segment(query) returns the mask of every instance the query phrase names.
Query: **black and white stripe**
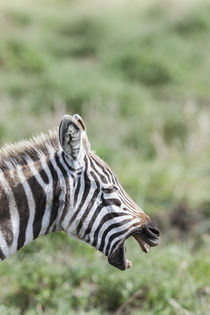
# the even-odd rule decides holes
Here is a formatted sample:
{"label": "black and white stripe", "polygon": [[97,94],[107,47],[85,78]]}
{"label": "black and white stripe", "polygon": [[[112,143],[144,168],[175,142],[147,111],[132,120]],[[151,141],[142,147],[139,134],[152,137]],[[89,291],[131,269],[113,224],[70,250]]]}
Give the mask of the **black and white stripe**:
{"label": "black and white stripe", "polygon": [[14,145],[5,146],[0,153],[0,260],[4,259],[39,236],[55,231],[61,230],[90,244],[108,256],[112,253],[119,243],[145,222],[148,218],[130,198],[125,192],[116,177],[105,163],[91,151],[87,137],[84,122],[78,114],[74,116],[65,116],[61,123],[59,133],[57,129],[47,135]]}

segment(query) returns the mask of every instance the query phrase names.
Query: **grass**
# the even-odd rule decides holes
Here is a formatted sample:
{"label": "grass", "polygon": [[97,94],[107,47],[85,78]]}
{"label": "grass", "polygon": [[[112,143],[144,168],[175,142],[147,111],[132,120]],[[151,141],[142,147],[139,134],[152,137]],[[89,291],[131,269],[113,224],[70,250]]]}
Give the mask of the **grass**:
{"label": "grass", "polygon": [[[134,263],[134,269],[123,273],[110,267],[101,255],[95,258],[95,250],[77,242],[57,233],[45,238],[45,242],[41,239],[35,242],[1,265],[1,275],[2,283],[7,283],[6,288],[2,288],[1,301],[8,308],[8,312],[14,308],[18,315],[19,311],[30,314],[39,309],[43,312],[63,314],[67,312],[74,314],[83,309],[90,313],[96,308],[99,314],[104,313],[117,312],[121,306],[126,314],[132,311],[142,310],[143,314],[152,310],[155,314],[177,314],[170,300],[174,300],[185,309],[198,314],[206,313],[205,304],[200,303],[201,295],[207,303],[209,268],[209,257],[204,252],[204,243],[200,248],[195,250],[188,244],[167,244],[164,239],[160,248],[147,255],[140,254],[138,248],[132,246],[133,240],[127,241],[128,253]],[[134,248],[129,251],[129,246]],[[54,251],[57,246],[58,252]]]}
{"label": "grass", "polygon": [[7,0],[0,3],[0,24],[3,31],[0,35],[0,144],[44,131],[57,125],[65,113],[79,113],[85,120],[93,149],[110,164],[125,188],[138,203],[158,224],[162,233],[162,244],[145,256],[131,239],[127,241],[128,255],[134,265],[132,269],[123,273],[108,265],[107,261],[92,248],[58,233],[40,238],[1,264],[0,312],[4,314],[140,314],[206,314],[210,312],[209,273],[209,221],[210,187],[209,146],[210,124],[209,94],[210,6],[209,1],[196,1],[192,4],[176,1],[167,2],[155,1],[150,4],[134,1],[132,6],[125,0],[120,3],[111,1],[48,1],[15,1]]}

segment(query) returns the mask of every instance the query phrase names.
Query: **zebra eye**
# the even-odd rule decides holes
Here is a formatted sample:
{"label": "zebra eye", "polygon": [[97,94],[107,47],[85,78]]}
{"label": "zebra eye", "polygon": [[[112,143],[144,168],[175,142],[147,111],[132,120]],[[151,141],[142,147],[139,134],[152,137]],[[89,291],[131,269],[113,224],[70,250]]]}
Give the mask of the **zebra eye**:
{"label": "zebra eye", "polygon": [[102,188],[103,192],[108,193],[106,194],[112,193],[116,191],[117,191],[117,187],[113,185],[109,186],[111,187],[106,188]]}

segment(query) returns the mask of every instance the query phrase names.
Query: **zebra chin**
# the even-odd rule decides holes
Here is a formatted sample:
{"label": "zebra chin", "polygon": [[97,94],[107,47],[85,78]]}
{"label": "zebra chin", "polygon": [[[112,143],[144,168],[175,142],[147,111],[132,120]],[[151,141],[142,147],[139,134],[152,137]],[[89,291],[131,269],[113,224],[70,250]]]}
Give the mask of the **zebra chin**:
{"label": "zebra chin", "polygon": [[[121,270],[124,270],[131,267],[131,264],[126,258],[125,249],[125,247],[124,240],[118,247],[108,258],[108,262],[115,267]],[[127,265],[129,265],[130,263],[130,266]]]}
{"label": "zebra chin", "polygon": [[143,252],[148,253],[151,247],[157,246],[160,242],[160,233],[159,231],[153,224],[149,223],[150,224],[144,225],[139,229],[133,232],[120,242],[117,248],[112,251],[112,252],[108,257],[108,262],[115,267],[123,271],[127,269],[132,267],[132,263],[126,258],[126,253],[125,240],[131,236],[132,236],[136,239],[140,246]]}

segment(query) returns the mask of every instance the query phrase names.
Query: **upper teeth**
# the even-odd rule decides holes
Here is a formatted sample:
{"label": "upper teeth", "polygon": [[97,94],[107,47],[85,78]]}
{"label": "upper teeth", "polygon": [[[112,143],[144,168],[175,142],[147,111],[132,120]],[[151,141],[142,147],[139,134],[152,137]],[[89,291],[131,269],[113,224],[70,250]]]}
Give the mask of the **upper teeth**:
{"label": "upper teeth", "polygon": [[147,253],[149,252],[150,248],[150,246],[146,243],[144,243],[144,247]]}

